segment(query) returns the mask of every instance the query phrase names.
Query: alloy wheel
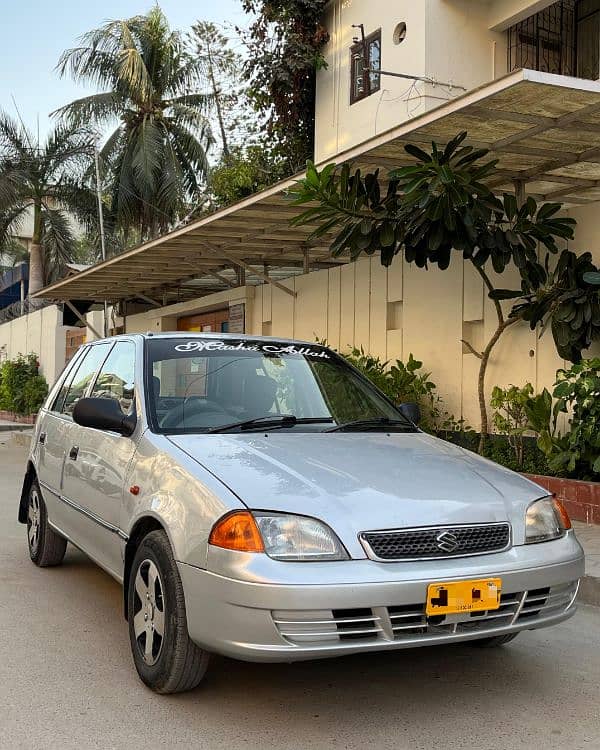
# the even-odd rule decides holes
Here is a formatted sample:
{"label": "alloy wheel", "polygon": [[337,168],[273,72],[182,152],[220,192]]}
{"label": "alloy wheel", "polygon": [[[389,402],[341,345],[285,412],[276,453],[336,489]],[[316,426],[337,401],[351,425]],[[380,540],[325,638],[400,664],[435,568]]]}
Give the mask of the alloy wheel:
{"label": "alloy wheel", "polygon": [[34,487],[30,493],[29,503],[28,507],[27,526],[29,546],[32,553],[36,553],[39,545],[41,524],[40,511],[40,498],[37,491]]}
{"label": "alloy wheel", "polygon": [[138,567],[135,579],[134,631],[136,643],[144,662],[151,667],[156,663],[160,655],[164,641],[165,613],[163,586],[159,571],[155,563],[151,560],[145,558]]}

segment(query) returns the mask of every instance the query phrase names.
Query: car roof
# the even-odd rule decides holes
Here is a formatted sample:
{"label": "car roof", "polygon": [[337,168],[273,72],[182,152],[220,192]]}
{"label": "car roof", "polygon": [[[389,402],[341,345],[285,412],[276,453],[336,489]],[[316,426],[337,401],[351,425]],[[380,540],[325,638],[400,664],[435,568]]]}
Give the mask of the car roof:
{"label": "car roof", "polygon": [[139,333],[123,334],[94,341],[87,343],[94,344],[105,342],[114,342],[120,340],[125,340],[140,339],[145,340],[179,338],[192,339],[208,339],[224,341],[255,341],[274,342],[290,344],[297,344],[305,346],[328,346],[317,341],[308,341],[300,339],[293,339],[282,337],[245,334],[196,332],[147,332],[145,333]]}

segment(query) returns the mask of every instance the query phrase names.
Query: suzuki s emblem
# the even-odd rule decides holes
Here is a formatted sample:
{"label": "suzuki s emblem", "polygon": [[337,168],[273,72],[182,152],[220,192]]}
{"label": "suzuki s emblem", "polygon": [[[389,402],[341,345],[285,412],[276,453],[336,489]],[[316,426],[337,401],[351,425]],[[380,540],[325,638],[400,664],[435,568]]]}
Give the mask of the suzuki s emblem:
{"label": "suzuki s emblem", "polygon": [[456,535],[451,532],[447,531],[442,531],[437,535],[436,540],[437,546],[439,550],[449,553],[453,552],[457,549],[459,545],[459,541]]}

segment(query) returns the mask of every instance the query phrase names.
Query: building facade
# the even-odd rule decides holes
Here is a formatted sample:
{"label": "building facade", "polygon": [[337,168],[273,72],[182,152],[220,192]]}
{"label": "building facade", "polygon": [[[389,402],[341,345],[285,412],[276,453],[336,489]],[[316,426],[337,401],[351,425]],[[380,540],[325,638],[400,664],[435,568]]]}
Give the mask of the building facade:
{"label": "building facade", "polygon": [[[536,199],[564,200],[566,212],[578,220],[575,249],[591,251],[600,264],[599,232],[596,218],[600,196],[600,77],[600,0],[561,0],[557,2],[526,2],[515,0],[331,0],[323,17],[331,38],[324,52],[328,67],[318,72],[316,114],[316,162],[357,163],[361,168],[392,167],[405,158],[404,143],[445,142],[465,128],[478,146],[488,144],[499,157],[506,180],[497,191],[513,190],[517,178]],[[225,331],[327,341],[341,351],[357,346],[386,360],[407,359],[411,353],[429,369],[449,412],[478,426],[476,387],[479,361],[471,350],[481,350],[496,326],[495,312],[479,278],[468,264],[456,259],[447,271],[417,269],[398,256],[389,269],[382,268],[377,255],[354,262],[330,257],[326,245],[316,248],[298,228],[290,228],[287,219],[294,214],[282,195],[292,183],[282,184],[42,291],[55,299],[110,300],[122,316],[118,323],[126,332],[179,330]],[[562,365],[549,334],[541,337],[521,323],[509,329],[493,353],[486,386],[532,383],[537,390],[553,385],[556,370]],[[501,287],[511,287],[519,277],[510,269],[502,277]]]}

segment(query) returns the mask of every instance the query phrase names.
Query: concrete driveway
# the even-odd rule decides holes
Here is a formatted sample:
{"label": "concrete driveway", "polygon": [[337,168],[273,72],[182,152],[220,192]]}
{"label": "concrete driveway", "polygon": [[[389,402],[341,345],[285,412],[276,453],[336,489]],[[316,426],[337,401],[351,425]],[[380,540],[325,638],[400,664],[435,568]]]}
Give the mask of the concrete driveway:
{"label": "concrete driveway", "polygon": [[234,749],[271,748],[275,750],[321,748],[363,748],[403,750],[477,748],[481,750],[543,749],[596,750],[600,747],[600,608],[581,608],[574,619],[552,629],[526,633],[504,650],[480,650],[465,646],[429,648],[292,665],[253,665],[215,658],[208,681],[193,693],[168,697],[155,696],[138,681],[131,661],[119,586],[78,551],[70,547],[63,567],[39,570],[28,559],[24,527],[15,522],[25,452],[10,445],[6,434],[0,436],[0,748],[156,750],[160,747]]}

